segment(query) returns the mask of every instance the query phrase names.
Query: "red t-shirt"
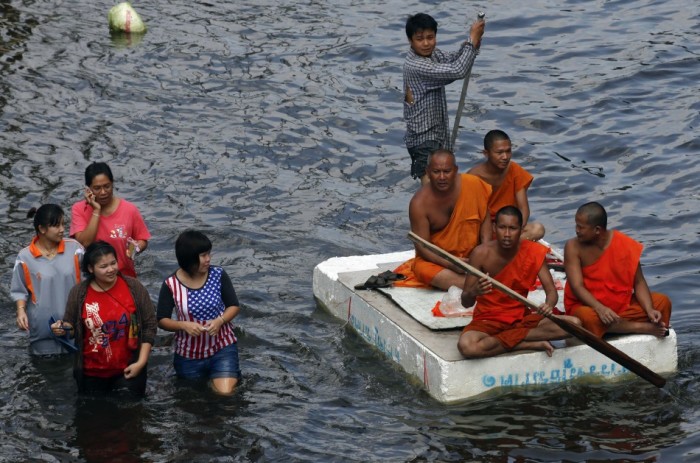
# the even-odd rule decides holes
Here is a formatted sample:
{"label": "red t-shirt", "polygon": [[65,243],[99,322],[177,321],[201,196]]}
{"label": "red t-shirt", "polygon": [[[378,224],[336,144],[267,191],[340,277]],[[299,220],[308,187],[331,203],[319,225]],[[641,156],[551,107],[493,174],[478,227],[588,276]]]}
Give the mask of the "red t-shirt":
{"label": "red t-shirt", "polygon": [[116,284],[106,292],[100,292],[89,287],[82,313],[82,319],[84,326],[83,344],[84,374],[88,376],[103,377],[112,377],[123,373],[124,368],[129,365],[134,351],[138,344],[137,339],[137,332],[130,327],[136,326],[136,307],[132,296],[124,279],[118,278]]}

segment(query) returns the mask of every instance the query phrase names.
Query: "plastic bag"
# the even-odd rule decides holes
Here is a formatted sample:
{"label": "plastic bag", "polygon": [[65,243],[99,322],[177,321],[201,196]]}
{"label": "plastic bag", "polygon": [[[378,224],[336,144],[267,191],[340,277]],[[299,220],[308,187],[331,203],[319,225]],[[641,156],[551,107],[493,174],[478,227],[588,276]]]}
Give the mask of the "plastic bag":
{"label": "plastic bag", "polygon": [[111,31],[116,32],[134,33],[138,34],[145,33],[147,29],[146,26],[140,16],[128,2],[123,2],[112,7],[108,13],[108,22]]}
{"label": "plastic bag", "polygon": [[461,299],[462,289],[456,286],[451,286],[443,297],[440,304],[440,311],[446,316],[463,316],[470,315],[474,312],[472,309],[463,307],[461,303]]}

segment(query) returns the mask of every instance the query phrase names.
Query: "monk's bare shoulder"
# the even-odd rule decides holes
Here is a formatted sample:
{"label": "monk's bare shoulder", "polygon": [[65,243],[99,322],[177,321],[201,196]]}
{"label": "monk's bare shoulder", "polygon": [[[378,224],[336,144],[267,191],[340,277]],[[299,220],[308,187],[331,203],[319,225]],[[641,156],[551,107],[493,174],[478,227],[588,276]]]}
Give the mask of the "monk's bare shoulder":
{"label": "monk's bare shoulder", "polygon": [[565,262],[567,261],[574,260],[578,261],[580,259],[580,255],[581,247],[579,242],[577,238],[570,238],[565,244],[564,250],[565,258]]}
{"label": "monk's bare shoulder", "polygon": [[475,264],[473,265],[478,265],[483,264],[490,261],[492,253],[494,252],[496,248],[495,244],[498,243],[494,240],[488,242],[477,245],[471,252],[469,256],[469,260]]}
{"label": "monk's bare shoulder", "polygon": [[579,246],[579,242],[577,238],[571,238],[565,242],[565,248],[578,249],[580,245]]}
{"label": "monk's bare shoulder", "polygon": [[474,166],[467,171],[468,175],[469,174],[475,175],[480,177],[485,174],[485,163],[482,162]]}
{"label": "monk's bare shoulder", "polygon": [[409,203],[409,219],[414,220],[421,218],[427,218],[428,216],[431,203],[431,192],[429,191],[429,187],[423,186],[414,194]]}
{"label": "monk's bare shoulder", "polygon": [[409,205],[412,207],[416,206],[420,207],[425,205],[426,201],[428,201],[430,196],[430,192],[428,187],[422,186],[413,196],[410,201]]}
{"label": "monk's bare shoulder", "polygon": [[478,245],[474,248],[470,254],[470,261],[475,263],[482,262],[488,257],[489,251],[488,247],[488,243],[483,243]]}

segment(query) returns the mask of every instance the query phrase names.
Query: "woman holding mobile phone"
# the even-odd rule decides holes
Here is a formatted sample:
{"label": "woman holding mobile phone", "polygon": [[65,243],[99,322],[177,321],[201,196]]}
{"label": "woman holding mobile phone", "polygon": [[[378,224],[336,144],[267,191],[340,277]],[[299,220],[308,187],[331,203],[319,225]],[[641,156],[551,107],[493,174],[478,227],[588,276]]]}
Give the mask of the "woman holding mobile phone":
{"label": "woman holding mobile phone", "polygon": [[146,250],[151,235],[137,207],[124,199],[114,195],[114,179],[110,168],[105,162],[94,162],[85,169],[85,199],[76,203],[72,207],[72,213],[70,235],[86,247],[96,240],[102,240],[112,245],[116,252],[120,271],[127,276],[136,277],[134,262],[135,255]]}

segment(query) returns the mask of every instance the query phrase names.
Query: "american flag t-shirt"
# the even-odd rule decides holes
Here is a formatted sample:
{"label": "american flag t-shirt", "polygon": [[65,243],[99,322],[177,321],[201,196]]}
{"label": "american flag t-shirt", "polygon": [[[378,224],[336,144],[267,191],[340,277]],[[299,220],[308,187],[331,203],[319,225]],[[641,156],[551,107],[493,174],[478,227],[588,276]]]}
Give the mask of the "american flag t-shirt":
{"label": "american flag t-shirt", "polygon": [[[189,288],[181,283],[174,274],[164,281],[172,293],[177,313],[178,320],[194,322],[204,325],[222,315],[226,308],[222,296],[221,278],[224,270],[220,267],[211,266],[205,283],[201,288],[195,289]],[[175,337],[176,343],[175,350],[177,354],[190,359],[200,359],[212,356],[219,350],[237,341],[233,330],[232,323],[226,323],[221,328],[217,336],[212,336],[207,333],[203,333],[197,337],[189,335],[186,331],[177,331]]]}

